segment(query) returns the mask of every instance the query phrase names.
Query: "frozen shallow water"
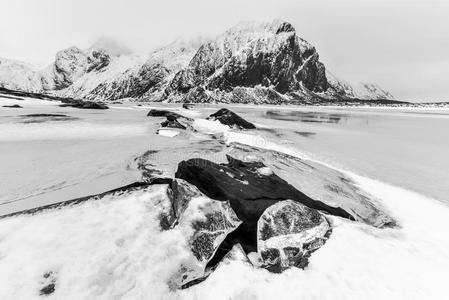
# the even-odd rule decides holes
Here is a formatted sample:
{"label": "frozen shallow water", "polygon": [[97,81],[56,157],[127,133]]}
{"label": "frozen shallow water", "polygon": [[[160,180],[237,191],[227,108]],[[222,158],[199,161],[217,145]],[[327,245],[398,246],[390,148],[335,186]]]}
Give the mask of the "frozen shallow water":
{"label": "frozen shallow water", "polygon": [[[56,279],[57,289],[47,299],[246,299],[442,299],[447,295],[446,279],[449,275],[449,236],[445,231],[449,226],[449,208],[447,204],[449,165],[449,142],[443,132],[448,128],[449,119],[446,111],[399,111],[395,110],[263,107],[237,107],[230,108],[259,125],[259,130],[239,134],[207,121],[196,122],[197,129],[223,135],[228,142],[234,140],[324,162],[344,170],[366,191],[379,198],[399,224],[399,228],[379,229],[333,217],[334,229],[330,240],[311,257],[310,263],[306,270],[291,269],[281,274],[274,274],[236,262],[222,266],[202,283],[183,291],[170,291],[167,282],[176,270],[176,265],[187,256],[181,233],[175,230],[160,231],[155,204],[161,192],[156,186],[146,193],[137,193],[119,198],[109,198],[33,215],[21,215],[0,220],[0,299],[40,299],[39,290],[44,283],[43,274],[52,271]],[[179,136],[171,138],[157,135],[156,120],[145,117],[150,106],[117,105],[106,111],[87,111],[59,107],[54,103],[30,101],[25,102],[5,100],[23,105],[23,109],[0,109],[0,202],[0,214],[101,192],[136,181],[140,175],[129,167],[135,157],[148,150],[162,150],[157,157],[163,164],[168,157],[163,150],[186,147],[177,159],[189,158],[197,147],[209,147],[199,137],[192,140]],[[51,120],[24,124],[20,115],[38,113],[64,114],[76,118],[62,121]],[[200,107],[193,111],[177,110],[193,117],[205,116],[215,111],[218,107]]]}
{"label": "frozen shallow water", "polygon": [[276,107],[253,109],[239,107],[235,110],[244,113],[254,122],[265,124],[276,130],[280,142],[299,149],[310,156],[365,176],[400,186],[437,199],[449,204],[449,136],[447,132],[449,125],[449,110],[382,108],[298,108]]}

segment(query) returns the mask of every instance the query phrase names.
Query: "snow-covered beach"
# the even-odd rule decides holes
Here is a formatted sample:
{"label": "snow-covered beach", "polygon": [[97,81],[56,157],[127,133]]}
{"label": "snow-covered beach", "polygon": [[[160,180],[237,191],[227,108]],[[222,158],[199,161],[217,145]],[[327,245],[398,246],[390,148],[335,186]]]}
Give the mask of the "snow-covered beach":
{"label": "snow-covered beach", "polygon": [[[236,131],[204,118],[223,106],[199,106],[188,111],[174,105],[152,104],[111,104],[109,110],[82,110],[58,106],[59,102],[47,102],[32,99],[18,100],[1,98],[2,104],[20,104],[24,109],[0,108],[1,213],[6,214],[39,206],[100,193],[138,181],[141,176],[137,158],[147,151],[153,151],[163,172],[172,173],[173,164],[199,155],[212,161],[220,162],[224,159],[220,151],[233,141],[272,150],[324,164],[341,171],[354,181],[361,190],[373,196],[398,224],[392,228],[379,228],[329,215],[333,228],[331,239],[311,256],[309,264],[305,269],[292,268],[278,275],[237,261],[222,264],[204,281],[185,290],[171,289],[171,283],[179,265],[191,255],[186,247],[183,227],[161,230],[158,218],[164,187],[157,185],[122,194],[29,214],[17,215],[0,219],[0,281],[4,283],[0,289],[0,299],[29,299],[40,298],[39,290],[54,283],[54,291],[45,297],[49,299],[112,299],[209,299],[212,294],[214,299],[361,299],[402,299],[443,298],[446,290],[445,281],[449,267],[449,237],[444,230],[449,224],[447,157],[449,142],[443,133],[449,122],[447,111],[426,112],[412,111],[386,112],[370,109],[292,108],[241,106],[231,108],[241,116],[257,125],[257,130]],[[164,108],[194,119],[194,134],[169,137],[156,134],[161,119],[146,117],[147,112],[153,107]],[[67,117],[23,117],[35,114],[63,115]]]}

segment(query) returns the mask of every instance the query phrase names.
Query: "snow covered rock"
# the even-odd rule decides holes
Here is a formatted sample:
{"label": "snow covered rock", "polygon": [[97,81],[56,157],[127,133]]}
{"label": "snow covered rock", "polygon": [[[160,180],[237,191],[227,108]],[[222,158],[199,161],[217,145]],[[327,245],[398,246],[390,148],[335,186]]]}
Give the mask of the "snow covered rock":
{"label": "snow covered rock", "polygon": [[104,50],[102,49],[98,49],[100,50],[92,50],[89,56],[88,57],[88,67],[86,71],[89,72],[94,71],[98,71],[106,67],[110,62],[111,58],[109,54]]}
{"label": "snow covered rock", "polygon": [[207,160],[198,158],[180,162],[174,177],[182,179],[197,187],[200,191],[210,198],[229,202],[238,217],[243,223],[237,230],[230,235],[224,246],[229,249],[237,241],[242,245],[246,252],[256,251],[257,236],[257,223],[260,217],[268,207],[282,200],[291,199],[314,209],[320,210],[329,214],[350,219],[354,219],[350,214],[340,207],[327,205],[326,203],[312,199],[272,172],[267,176],[257,171],[266,166],[259,162],[244,162],[228,156],[228,164],[217,164]]}
{"label": "snow covered rock", "polygon": [[236,229],[242,223],[232,209],[229,202],[213,200],[204,195],[195,187],[184,181],[177,180],[174,186],[174,206],[175,210],[178,215],[178,228],[184,233],[193,256],[184,262],[172,282],[179,287],[186,287],[193,282],[200,280],[206,276],[205,272],[207,264],[214,255],[218,247],[228,234]]}
{"label": "snow covered rock", "polygon": [[63,104],[59,105],[62,107],[71,107],[83,109],[108,109],[109,107],[103,103],[88,101],[78,100],[66,99],[62,99]]}
{"label": "snow covered rock", "polygon": [[324,244],[331,232],[331,228],[325,217],[317,211],[292,200],[286,200],[275,204],[266,209],[258,222],[257,240],[258,251],[264,263],[264,267],[273,272],[278,273],[293,266],[303,268],[307,266],[310,255]]}
{"label": "snow covered rock", "polygon": [[245,120],[235,113],[225,108],[223,108],[209,116],[209,119],[216,120],[217,120],[221,123],[230,127],[236,127],[240,129],[256,129],[255,125]]}
{"label": "snow covered rock", "polygon": [[199,191],[196,187],[181,179],[175,178],[172,183],[171,188],[172,193],[171,193],[173,208],[176,216],[181,216],[186,209],[189,203],[192,198],[201,197],[205,195]]}

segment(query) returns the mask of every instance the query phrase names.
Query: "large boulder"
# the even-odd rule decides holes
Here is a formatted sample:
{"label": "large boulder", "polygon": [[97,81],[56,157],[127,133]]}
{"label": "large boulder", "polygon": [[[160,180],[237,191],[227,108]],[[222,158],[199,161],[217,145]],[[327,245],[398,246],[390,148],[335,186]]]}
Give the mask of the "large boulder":
{"label": "large boulder", "polygon": [[236,231],[231,234],[226,246],[231,246],[237,242],[241,243],[246,252],[256,251],[256,234],[257,222],[264,211],[270,206],[280,201],[290,199],[326,213],[350,219],[354,218],[342,208],[330,206],[320,201],[314,200],[295,188],[277,175],[263,164],[259,162],[244,162],[228,156],[229,164],[216,164],[210,161],[198,158],[180,162],[175,176],[194,185],[202,192],[210,198],[225,201],[229,201],[232,208],[243,223]]}
{"label": "large boulder", "polygon": [[17,104],[13,104],[15,105],[4,105],[1,107],[10,108],[23,108],[23,107]]}
{"label": "large boulder", "polygon": [[147,116],[154,117],[168,117],[181,118],[190,119],[177,113],[170,111],[165,110],[151,109],[147,114]]}
{"label": "large boulder", "polygon": [[109,108],[106,104],[98,102],[88,101],[69,99],[62,99],[61,102],[64,103],[59,106],[64,107],[72,107],[82,109],[109,109]]}
{"label": "large boulder", "polygon": [[216,120],[225,125],[227,125],[231,127],[236,127],[240,129],[255,129],[256,127],[255,125],[245,120],[235,113],[225,108],[223,108],[209,116],[209,119]]}
{"label": "large boulder", "polygon": [[176,117],[172,115],[168,115],[167,118],[167,120],[161,123],[161,127],[171,128],[182,129],[186,129],[186,127],[179,122]]}
{"label": "large boulder", "polygon": [[182,231],[186,239],[192,255],[180,266],[179,271],[172,280],[171,285],[178,287],[187,287],[193,283],[203,280],[207,277],[206,268],[208,263],[213,257],[221,243],[229,233],[235,230],[241,223],[228,202],[213,200],[201,193],[197,188],[182,180],[176,180],[173,186],[173,206],[178,219],[178,229]]}
{"label": "large boulder", "polygon": [[264,267],[273,272],[278,273],[293,266],[303,268],[307,266],[310,255],[324,244],[331,232],[331,228],[325,217],[317,211],[299,203],[291,200],[286,200],[271,206],[264,212],[258,222],[257,241],[258,252],[263,260]]}

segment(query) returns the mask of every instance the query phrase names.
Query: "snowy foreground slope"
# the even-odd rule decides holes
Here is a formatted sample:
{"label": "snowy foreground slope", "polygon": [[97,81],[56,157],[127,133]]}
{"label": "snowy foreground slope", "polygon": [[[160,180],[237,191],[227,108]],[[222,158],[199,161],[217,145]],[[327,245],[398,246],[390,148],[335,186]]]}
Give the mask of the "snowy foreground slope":
{"label": "snowy foreground slope", "polygon": [[374,84],[362,84],[354,86],[330,76],[325,67],[319,60],[319,54],[311,44],[299,37],[291,24],[277,20],[270,23],[260,23],[242,22],[213,39],[206,41],[200,39],[187,42],[178,41],[144,55],[134,55],[124,50],[118,51],[118,46],[103,41],[95,44],[87,50],[72,47],[58,52],[54,62],[42,71],[23,63],[0,58],[0,87],[30,92],[50,93],[65,97],[103,101],[110,101],[129,98],[139,101],[253,103],[303,103],[326,101],[338,101],[350,99],[395,99],[392,95]]}
{"label": "snowy foreground slope", "polygon": [[[392,204],[391,209],[395,210],[403,228],[382,230],[363,225],[336,219],[333,237],[313,256],[308,270],[292,269],[281,274],[272,274],[265,270],[255,268],[238,260],[222,265],[204,282],[188,289],[171,291],[167,283],[176,273],[178,264],[189,257],[183,234],[180,230],[161,231],[155,207],[163,189],[157,187],[117,197],[112,197],[33,215],[24,215],[6,219],[0,221],[0,258],[1,299],[210,299],[211,294],[216,299],[361,299],[424,299],[442,299],[446,293],[445,275],[449,266],[448,237],[440,228],[447,225],[447,208],[409,192],[373,181],[361,180],[365,188]],[[47,296],[40,296],[40,290],[53,282],[55,286],[55,292]],[[430,213],[422,215],[410,208],[409,201]]]}

